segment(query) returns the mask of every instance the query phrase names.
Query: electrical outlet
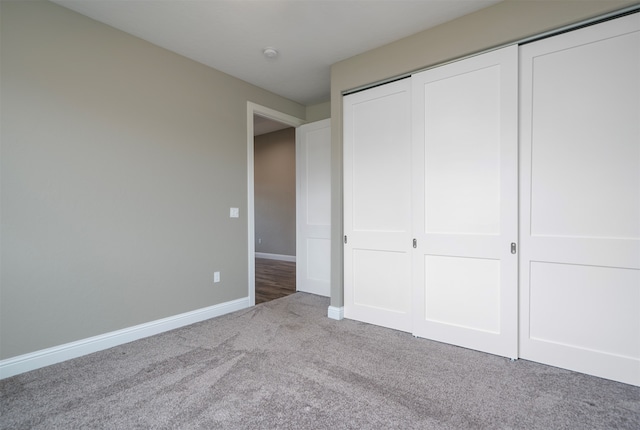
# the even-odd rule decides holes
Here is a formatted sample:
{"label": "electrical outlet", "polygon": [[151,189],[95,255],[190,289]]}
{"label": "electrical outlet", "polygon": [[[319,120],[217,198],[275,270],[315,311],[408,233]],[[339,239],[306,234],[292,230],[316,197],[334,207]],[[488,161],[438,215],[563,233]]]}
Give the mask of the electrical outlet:
{"label": "electrical outlet", "polygon": [[215,272],[214,273],[214,283],[219,283],[220,281],[220,273],[221,272],[217,271]]}
{"label": "electrical outlet", "polygon": [[260,238],[258,238],[258,244],[262,244],[262,239]]}
{"label": "electrical outlet", "polygon": [[238,218],[239,216],[239,208],[232,208],[234,207],[230,208],[230,218]]}

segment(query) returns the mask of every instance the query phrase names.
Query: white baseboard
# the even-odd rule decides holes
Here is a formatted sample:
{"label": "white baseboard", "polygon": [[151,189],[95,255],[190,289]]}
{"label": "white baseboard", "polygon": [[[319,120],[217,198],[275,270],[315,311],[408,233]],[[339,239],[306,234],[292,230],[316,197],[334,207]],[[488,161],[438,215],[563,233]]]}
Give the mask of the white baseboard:
{"label": "white baseboard", "polygon": [[198,322],[250,307],[249,297],[235,300],[138,325],[104,334],[18,356],[0,361],[0,379],[2,379],[26,372],[99,351],[178,328]]}
{"label": "white baseboard", "polygon": [[275,254],[269,253],[255,252],[255,257],[258,258],[277,260],[283,261],[296,262],[296,256],[294,255],[289,255]]}
{"label": "white baseboard", "polygon": [[328,318],[336,320],[340,320],[344,319],[344,307],[339,307],[329,306],[328,309]]}

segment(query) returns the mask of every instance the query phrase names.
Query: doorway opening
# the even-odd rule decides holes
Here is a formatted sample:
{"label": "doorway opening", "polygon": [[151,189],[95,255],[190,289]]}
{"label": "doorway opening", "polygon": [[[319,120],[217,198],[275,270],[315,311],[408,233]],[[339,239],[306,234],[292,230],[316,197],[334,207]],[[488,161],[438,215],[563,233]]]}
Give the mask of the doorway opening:
{"label": "doorway opening", "polygon": [[296,291],[296,144],[296,129],[283,123],[254,114],[254,210],[255,232],[255,303],[258,304],[286,296]]}
{"label": "doorway opening", "polygon": [[295,292],[296,228],[296,184],[295,161],[295,128],[303,124],[303,120],[249,102],[247,114],[248,192],[248,234],[249,298],[252,305],[278,298]]}

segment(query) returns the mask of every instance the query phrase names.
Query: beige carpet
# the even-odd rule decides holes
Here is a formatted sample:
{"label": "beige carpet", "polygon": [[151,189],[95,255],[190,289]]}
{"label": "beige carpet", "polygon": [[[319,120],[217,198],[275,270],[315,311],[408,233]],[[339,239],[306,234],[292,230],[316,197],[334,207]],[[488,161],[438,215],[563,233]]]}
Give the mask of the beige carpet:
{"label": "beige carpet", "polygon": [[412,337],[408,334],[347,320],[336,321],[326,318],[328,299],[303,293],[296,294],[238,312],[0,381],[0,429],[94,429],[495,429],[640,429],[640,388],[521,360],[512,362],[507,359]]}

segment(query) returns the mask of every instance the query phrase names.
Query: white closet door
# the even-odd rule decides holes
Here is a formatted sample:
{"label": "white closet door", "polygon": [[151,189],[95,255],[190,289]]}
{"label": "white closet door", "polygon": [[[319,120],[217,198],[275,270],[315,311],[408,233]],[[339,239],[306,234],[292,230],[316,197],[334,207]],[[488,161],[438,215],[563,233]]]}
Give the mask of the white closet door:
{"label": "white closet door", "polygon": [[331,146],[330,119],[299,126],[296,130],[297,221],[297,247],[296,290],[324,296],[330,296],[330,210],[331,206],[330,195]]}
{"label": "white closet door", "polygon": [[406,79],[344,97],[344,233],[346,237],[344,264],[345,317],[404,331],[411,331],[411,148],[410,79]]}
{"label": "white closet door", "polygon": [[640,14],[632,15],[523,46],[521,50],[521,194],[520,357],[640,386]]}
{"label": "white closet door", "polygon": [[517,240],[517,47],[513,46],[428,70],[413,76],[414,204],[417,247],[414,257],[414,335],[512,358],[517,357],[517,255],[511,253],[511,244]]}

